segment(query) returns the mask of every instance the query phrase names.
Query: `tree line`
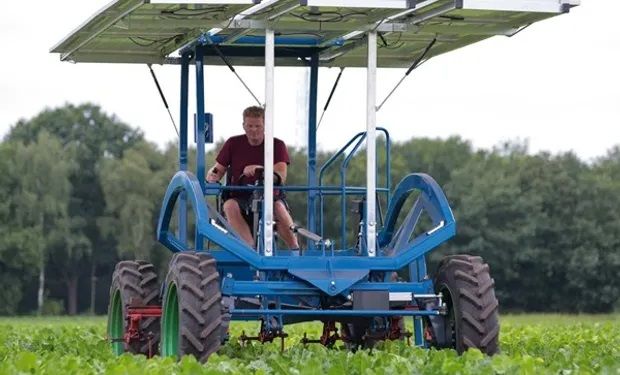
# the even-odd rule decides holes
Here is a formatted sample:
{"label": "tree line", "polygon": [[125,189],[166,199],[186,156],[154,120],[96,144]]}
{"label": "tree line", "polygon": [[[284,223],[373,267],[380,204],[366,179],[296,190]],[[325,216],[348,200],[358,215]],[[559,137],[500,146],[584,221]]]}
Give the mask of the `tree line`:
{"label": "tree line", "polygon": [[[0,144],[0,298],[0,314],[59,313],[106,313],[111,274],[116,262],[122,259],[145,259],[155,264],[163,279],[171,253],[155,240],[155,228],[165,188],[177,168],[177,145],[171,142],[163,151],[145,140],[141,132],[91,104],[69,105],[45,110],[33,118],[17,122]],[[457,236],[428,256],[431,274],[439,259],[446,254],[465,252],[483,256],[490,266],[501,308],[506,311],[607,312],[620,308],[620,147],[615,147],[593,161],[582,161],[574,154],[529,153],[525,144],[508,143],[490,150],[475,150],[469,142],[456,136],[444,140],[417,138],[392,144],[390,180],[393,188],[407,173],[424,172],[434,177],[446,193],[457,221]],[[306,150],[289,148],[291,162],[287,184],[306,185]],[[325,234],[338,239],[340,207],[338,197],[326,198]],[[363,152],[353,158],[347,173],[347,185],[364,186],[365,161]],[[306,197],[304,193],[288,193],[288,200],[296,221],[306,224]],[[385,181],[386,161],[382,151],[386,144],[381,140],[378,147],[379,185]],[[349,246],[357,234],[355,214],[348,214]],[[340,178],[337,168],[326,174],[325,184],[337,185]],[[334,152],[319,152],[317,165],[321,166]],[[352,197],[347,203],[347,211],[357,206]],[[190,150],[190,160],[195,160],[195,150]],[[207,155],[208,164],[214,160],[214,154]]]}

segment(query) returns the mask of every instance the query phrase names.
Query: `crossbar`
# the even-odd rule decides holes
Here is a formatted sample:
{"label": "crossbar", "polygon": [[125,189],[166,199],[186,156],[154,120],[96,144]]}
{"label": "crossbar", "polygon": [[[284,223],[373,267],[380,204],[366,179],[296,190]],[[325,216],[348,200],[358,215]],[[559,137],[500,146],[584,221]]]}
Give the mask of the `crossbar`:
{"label": "crossbar", "polygon": [[373,317],[406,316],[431,316],[440,315],[440,311],[436,310],[311,310],[279,309],[233,309],[229,311],[233,316],[260,315],[279,315],[302,316],[319,316],[342,317]]}

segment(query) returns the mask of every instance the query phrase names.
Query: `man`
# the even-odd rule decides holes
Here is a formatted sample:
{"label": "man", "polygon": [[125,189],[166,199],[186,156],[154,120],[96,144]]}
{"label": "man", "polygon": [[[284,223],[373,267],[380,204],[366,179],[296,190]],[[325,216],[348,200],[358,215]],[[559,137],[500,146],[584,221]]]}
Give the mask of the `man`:
{"label": "man", "polygon": [[[216,163],[209,171],[207,175],[207,182],[211,183],[218,182],[227,171],[231,174],[228,178],[231,185],[238,185],[253,184],[256,180],[257,169],[264,168],[264,109],[257,106],[250,106],[243,111],[243,127],[245,134],[232,137],[226,141],[216,158]],[[252,191],[231,191],[224,203],[223,207],[225,215],[232,227],[250,246],[254,246],[254,239],[248,224],[244,218],[243,213],[248,211],[251,206]],[[283,194],[274,190],[274,206],[273,211],[278,233],[290,249],[299,249],[297,238],[290,228],[293,223],[292,219],[283,200]],[[274,171],[279,177],[283,185],[286,180],[287,168],[290,161],[285,143],[279,139],[274,138]],[[279,179],[274,175],[274,184]]]}

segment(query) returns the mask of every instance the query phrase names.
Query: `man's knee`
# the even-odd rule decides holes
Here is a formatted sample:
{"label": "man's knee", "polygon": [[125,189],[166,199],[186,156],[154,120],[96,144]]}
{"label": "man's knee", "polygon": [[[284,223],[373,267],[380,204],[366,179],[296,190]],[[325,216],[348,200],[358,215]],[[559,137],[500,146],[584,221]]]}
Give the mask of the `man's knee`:
{"label": "man's knee", "polygon": [[277,219],[281,221],[292,221],[292,219],[287,207],[286,206],[283,201],[277,200],[279,201],[274,202],[274,211],[276,218]]}
{"label": "man's knee", "polygon": [[226,216],[226,217],[230,219],[231,215],[235,217],[241,215],[241,210],[238,202],[234,199],[229,199],[224,202],[223,209]]}

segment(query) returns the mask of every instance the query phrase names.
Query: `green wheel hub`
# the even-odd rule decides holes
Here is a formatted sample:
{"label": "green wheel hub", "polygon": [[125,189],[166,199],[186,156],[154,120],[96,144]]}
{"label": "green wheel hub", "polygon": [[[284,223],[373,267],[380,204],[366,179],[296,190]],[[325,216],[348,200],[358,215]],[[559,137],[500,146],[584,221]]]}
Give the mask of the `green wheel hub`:
{"label": "green wheel hub", "polygon": [[178,296],[176,286],[174,283],[169,283],[166,295],[163,312],[163,321],[161,343],[161,352],[162,356],[178,356],[179,350],[179,311]]}
{"label": "green wheel hub", "polygon": [[124,344],[122,340],[124,333],[124,323],[120,290],[116,290],[113,297],[110,309],[110,315],[108,323],[108,337],[113,340],[111,344],[114,355],[121,355],[124,351]]}

